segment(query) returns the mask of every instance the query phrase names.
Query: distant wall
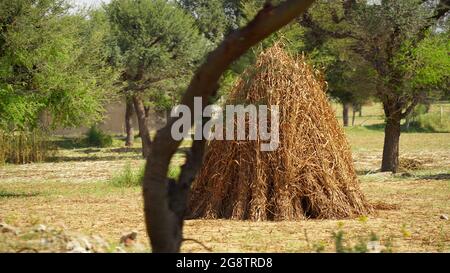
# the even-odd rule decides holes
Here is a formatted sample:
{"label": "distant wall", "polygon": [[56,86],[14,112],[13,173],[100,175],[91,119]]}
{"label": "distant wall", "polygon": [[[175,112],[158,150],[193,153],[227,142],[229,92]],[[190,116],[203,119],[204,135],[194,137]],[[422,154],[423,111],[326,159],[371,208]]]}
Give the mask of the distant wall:
{"label": "distant wall", "polygon": [[[112,103],[105,107],[106,112],[104,120],[99,124],[99,127],[106,132],[112,134],[116,134],[120,135],[125,134],[125,111],[126,107],[125,102],[118,102]],[[164,126],[166,122],[166,118],[165,114],[160,114],[150,110],[149,121],[148,125],[151,130],[156,130]],[[78,128],[60,128],[53,131],[53,134],[57,135],[68,136],[77,136],[86,133],[89,128],[87,127],[82,127]],[[138,124],[137,119],[134,113],[133,120],[133,127],[136,134],[138,133]]]}

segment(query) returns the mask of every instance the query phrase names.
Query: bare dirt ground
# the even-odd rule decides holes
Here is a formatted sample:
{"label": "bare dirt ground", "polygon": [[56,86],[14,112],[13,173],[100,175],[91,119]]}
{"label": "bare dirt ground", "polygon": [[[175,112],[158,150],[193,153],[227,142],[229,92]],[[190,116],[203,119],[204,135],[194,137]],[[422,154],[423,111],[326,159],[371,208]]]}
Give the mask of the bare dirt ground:
{"label": "bare dirt ground", "polygon": [[[450,134],[403,134],[401,145],[402,158],[416,163],[411,170],[406,168],[402,173],[394,175],[377,172],[380,162],[383,133],[355,128],[347,130],[362,188],[370,202],[378,208],[373,214],[355,219],[333,220],[309,220],[294,222],[250,222],[219,220],[200,220],[186,221],[185,238],[199,240],[213,252],[294,252],[335,251],[333,232],[343,231],[345,243],[349,246],[353,246],[363,239],[375,235],[384,248],[394,252],[450,252],[450,221],[443,219],[450,211]],[[40,224],[60,230],[86,235],[98,235],[113,246],[102,251],[113,251],[123,234],[134,230],[138,233],[137,241],[141,248],[128,251],[149,251],[143,218],[141,193],[139,188],[119,188],[111,186],[108,180],[128,165],[138,169],[143,163],[137,150],[119,155],[110,149],[90,150],[84,148],[61,152],[65,159],[71,157],[76,159],[70,161],[34,164],[19,166],[8,165],[0,167],[0,221],[14,227],[19,231],[19,236],[0,232],[0,251],[16,252],[26,246],[31,237],[23,232]],[[182,250],[186,252],[204,252],[208,250],[194,241],[185,241]],[[50,248],[41,251],[65,251]]]}

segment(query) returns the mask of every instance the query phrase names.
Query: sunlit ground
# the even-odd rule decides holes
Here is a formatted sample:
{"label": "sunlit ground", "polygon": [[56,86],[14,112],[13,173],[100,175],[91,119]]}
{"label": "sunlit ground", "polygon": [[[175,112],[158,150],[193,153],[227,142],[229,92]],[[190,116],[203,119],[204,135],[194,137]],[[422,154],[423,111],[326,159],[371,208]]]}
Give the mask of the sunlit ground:
{"label": "sunlit ground", "polygon": [[[202,242],[208,249],[193,241],[186,241],[181,250],[188,252],[208,251],[219,252],[298,252],[335,251],[333,232],[343,230],[345,243],[348,247],[355,247],[359,242],[375,236],[385,250],[396,252],[450,252],[450,223],[441,216],[450,214],[450,133],[404,133],[401,137],[401,158],[420,162],[419,167],[413,170],[404,170],[396,175],[377,173],[380,164],[383,141],[383,131],[371,128],[356,127],[345,129],[353,151],[355,165],[361,182],[361,186],[369,201],[380,206],[373,214],[356,219],[336,220],[307,220],[295,222],[250,222],[219,220],[203,220],[187,221],[184,237]],[[107,181],[128,165],[137,170],[144,164],[140,157],[139,143],[136,148],[126,151],[120,147],[100,149],[62,149],[55,155],[54,162],[17,166],[9,165],[0,167],[0,221],[23,230],[28,230],[40,224],[60,230],[87,235],[98,235],[111,244],[111,252],[118,244],[122,234],[135,230],[138,234],[138,248],[124,248],[128,251],[149,251],[144,223],[140,188],[116,188]],[[0,251],[18,251],[24,249],[32,238],[28,236],[14,236],[7,233],[0,233]],[[374,114],[369,119],[375,124],[383,120]],[[173,162],[180,163],[183,157],[180,152]],[[377,108],[371,107],[365,114],[370,116]],[[40,246],[33,245],[33,250],[41,251]],[[57,249],[43,249],[42,251],[61,251]]]}

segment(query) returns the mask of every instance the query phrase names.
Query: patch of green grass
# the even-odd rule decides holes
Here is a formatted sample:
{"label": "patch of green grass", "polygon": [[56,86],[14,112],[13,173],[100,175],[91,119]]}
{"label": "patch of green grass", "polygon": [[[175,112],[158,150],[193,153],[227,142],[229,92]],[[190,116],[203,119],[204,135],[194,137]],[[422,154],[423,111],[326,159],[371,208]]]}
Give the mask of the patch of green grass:
{"label": "patch of green grass", "polygon": [[[127,164],[124,169],[119,172],[115,175],[109,180],[110,184],[116,187],[134,187],[141,186],[144,177],[145,167],[141,166],[138,170],[133,170],[130,164]],[[169,165],[168,175],[167,173],[168,178],[177,179],[181,172],[181,167],[177,165]]]}
{"label": "patch of green grass", "polygon": [[178,179],[179,176],[181,172],[181,168],[182,167],[178,166],[171,165],[170,167],[169,165],[168,178],[177,179]]}

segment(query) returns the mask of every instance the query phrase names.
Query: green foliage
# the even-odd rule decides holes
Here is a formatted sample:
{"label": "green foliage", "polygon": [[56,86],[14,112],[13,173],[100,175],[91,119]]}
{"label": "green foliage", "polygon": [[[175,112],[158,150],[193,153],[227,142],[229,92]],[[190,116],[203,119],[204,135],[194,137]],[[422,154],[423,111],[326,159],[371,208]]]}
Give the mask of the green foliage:
{"label": "green foliage", "polygon": [[0,0],[0,22],[1,28],[0,53],[0,127],[12,130],[22,130],[36,127],[40,116],[45,111],[51,115],[52,126],[75,126],[101,119],[102,106],[115,75],[106,64],[106,56],[103,51],[105,30],[99,23],[96,16],[88,17],[82,14],[69,13],[69,7],[65,0],[40,0],[34,1],[20,0],[14,1]]}
{"label": "green foliage", "polygon": [[[338,230],[333,232],[332,236],[334,243],[336,253],[356,253],[379,252],[392,252],[392,241],[388,240],[384,246],[381,245],[379,236],[375,232],[371,231],[367,236],[363,236],[359,237],[357,242],[353,245],[347,243],[345,237],[346,233],[343,229],[343,225],[342,222],[339,226]],[[359,220],[364,223],[367,220]]]}
{"label": "green foliage", "polygon": [[[433,92],[440,92],[446,88],[441,88],[446,78],[448,83],[450,72],[450,61],[448,57],[449,48],[448,33],[436,33],[433,27],[437,23],[432,21],[433,9],[418,0],[402,0],[400,1],[381,1],[381,5],[373,5],[359,4],[354,10],[352,24],[354,36],[360,36],[360,41],[357,45],[359,54],[364,56],[378,72],[378,77],[388,91],[383,91],[382,95],[388,92],[410,102],[418,98],[429,98]],[[402,111],[409,105],[404,103]]]}
{"label": "green foliage", "polygon": [[86,134],[85,142],[88,146],[93,147],[105,148],[106,147],[111,147],[113,143],[113,139],[111,135],[109,135],[104,132],[99,128],[96,126],[92,126],[88,131]]}
{"label": "green foliage", "polygon": [[196,20],[196,24],[201,33],[203,33],[212,43],[217,44],[222,41],[225,35],[232,27],[233,22],[227,15],[227,9],[226,1],[222,0],[180,0],[179,2],[182,7],[194,16]]}
{"label": "green foliage", "polygon": [[[423,5],[421,0],[399,0],[397,1],[383,1],[379,4],[374,4],[370,5],[362,1],[355,5],[352,11],[352,20],[348,26],[356,33],[365,37],[374,37],[374,36],[387,38],[391,31],[396,31],[395,36],[391,37],[397,43],[401,43],[406,40],[416,37],[422,30],[423,26],[429,23],[428,19],[432,14],[432,10]],[[377,46],[375,45],[366,45],[369,46]]]}
{"label": "green foliage", "polygon": [[[252,66],[261,52],[270,47],[276,42],[282,42],[286,51],[294,55],[298,54],[304,48],[303,39],[304,31],[297,23],[291,23],[286,26],[277,32],[273,34],[244,54],[235,62],[231,66],[222,78],[221,85],[219,92],[220,96],[226,96],[242,73],[250,66]],[[241,0],[235,7],[238,15],[237,20],[238,26],[243,27],[251,21],[263,7],[266,1],[262,0]],[[273,5],[279,4],[280,1],[271,1]]]}
{"label": "green foliage", "polygon": [[180,100],[185,90],[186,84],[189,80],[186,75],[180,75],[176,80],[170,79],[162,80],[158,82],[153,84],[146,92],[147,98],[149,99],[145,104],[155,110],[161,112],[166,111],[170,111],[176,102]]}
{"label": "green foliage", "polygon": [[336,231],[332,233],[333,237],[335,246],[335,249],[336,253],[343,253],[348,252],[352,249],[350,249],[344,246],[344,231],[342,230],[338,230],[336,233]]}
{"label": "green foliage", "polygon": [[167,176],[169,178],[177,180],[181,172],[181,167],[179,166],[170,165],[169,168],[169,170]]}
{"label": "green foliage", "polygon": [[[441,33],[436,33],[436,21],[433,17],[436,8],[432,5],[425,5],[419,0],[378,1],[379,3],[364,1],[332,1],[318,0],[309,12],[308,20],[304,19],[302,24],[306,27],[305,34],[306,45],[304,49],[313,54],[313,60],[325,68],[330,89],[333,96],[341,100],[352,100],[355,94],[357,100],[375,95],[381,100],[393,97],[401,98],[402,103],[398,105],[400,111],[405,110],[414,101],[435,96],[445,90],[449,80],[449,53],[448,29],[441,27]],[[378,90],[374,90],[377,85]]]}
{"label": "green foliage", "polygon": [[434,87],[445,89],[443,84],[447,83],[450,78],[450,59],[448,55],[450,51],[450,42],[446,33],[442,33],[434,34],[428,33],[425,38],[417,44],[412,41],[406,41],[399,52],[395,57],[393,61],[393,65],[404,74],[405,80],[405,88],[415,91],[428,91],[428,97],[433,96],[432,92],[435,91]]}
{"label": "green foliage", "polygon": [[318,253],[322,253],[325,249],[326,245],[326,243],[321,241],[321,242],[314,243],[313,246],[314,252]]}
{"label": "green foliage", "polygon": [[15,91],[12,85],[8,84],[3,87],[0,86],[0,128],[5,128],[12,129],[17,128],[22,130],[28,127],[34,127],[36,122],[36,118],[38,114],[39,109],[43,107],[43,104],[38,101],[32,99],[33,96],[23,96]]}
{"label": "green foliage", "polygon": [[450,132],[450,114],[446,110],[443,105],[437,105],[438,110],[431,111],[431,104],[418,104],[409,116],[405,125],[407,132],[437,132],[441,133],[446,132]]}
{"label": "green foliage", "polygon": [[337,49],[331,50],[324,54],[322,53],[321,59],[328,58],[328,62],[324,67],[325,75],[328,85],[328,91],[331,96],[342,103],[351,103],[354,105],[361,105],[365,103],[375,94],[376,86],[376,72],[365,62],[356,55],[352,54],[350,58]]}
{"label": "green foliage", "polygon": [[[113,0],[106,8],[112,31],[111,45],[113,54],[112,59],[116,68],[122,73],[123,86],[126,91],[133,92],[156,94],[157,99],[152,103],[158,103],[162,97],[162,108],[166,108],[167,98],[172,99],[172,105],[178,99],[179,90],[185,88],[192,73],[204,56],[208,48],[208,41],[200,34],[193,16],[189,15],[177,4],[171,1],[161,0]],[[165,96],[159,95],[162,89],[167,95]]]}
{"label": "green foliage", "polygon": [[50,155],[51,148],[47,140],[47,136],[43,133],[39,131],[30,131],[12,132],[8,133],[0,130],[0,165],[5,163],[18,164],[25,164],[45,161],[44,160]]}

